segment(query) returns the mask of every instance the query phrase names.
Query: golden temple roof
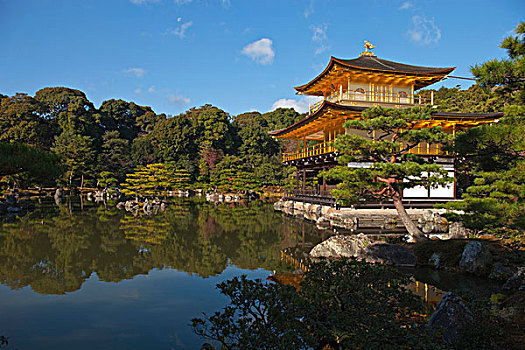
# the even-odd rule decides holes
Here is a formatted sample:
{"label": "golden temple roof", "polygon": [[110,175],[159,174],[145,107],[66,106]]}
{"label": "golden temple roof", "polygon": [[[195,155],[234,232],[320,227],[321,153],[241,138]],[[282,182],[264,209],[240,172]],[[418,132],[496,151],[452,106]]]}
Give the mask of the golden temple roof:
{"label": "golden temple roof", "polygon": [[332,56],[328,65],[322,73],[306,84],[294,87],[298,93],[320,96],[324,95],[326,87],[332,85],[338,80],[345,80],[349,78],[353,78],[365,80],[381,79],[383,81],[395,82],[409,85],[413,84],[415,90],[425,87],[441,80],[455,69],[455,67],[428,67],[409,65],[378,58],[370,52],[367,54],[350,60],[336,58]]}

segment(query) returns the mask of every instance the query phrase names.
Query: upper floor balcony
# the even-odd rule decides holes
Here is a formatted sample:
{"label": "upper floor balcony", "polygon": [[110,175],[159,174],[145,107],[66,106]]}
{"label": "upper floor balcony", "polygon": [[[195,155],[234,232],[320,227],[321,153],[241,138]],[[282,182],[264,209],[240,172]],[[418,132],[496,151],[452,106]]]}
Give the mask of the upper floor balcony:
{"label": "upper floor balcony", "polygon": [[[292,152],[287,152],[282,154],[282,162],[286,162],[332,153],[338,151],[333,146],[333,142],[321,142],[306,147],[302,147]],[[438,144],[422,142],[408,151],[408,153],[423,156],[449,156],[453,154],[448,151],[443,150],[442,145]]]}
{"label": "upper floor balcony", "polygon": [[315,113],[321,106],[324,100],[343,105],[370,107],[380,106],[388,108],[406,108],[418,105],[434,105],[434,99],[433,90],[431,93],[430,98],[424,97],[417,94],[408,93],[404,91],[398,92],[390,92],[382,90],[368,91],[360,88],[355,90],[350,90],[344,91],[340,90],[310,106],[309,111],[309,115]]}

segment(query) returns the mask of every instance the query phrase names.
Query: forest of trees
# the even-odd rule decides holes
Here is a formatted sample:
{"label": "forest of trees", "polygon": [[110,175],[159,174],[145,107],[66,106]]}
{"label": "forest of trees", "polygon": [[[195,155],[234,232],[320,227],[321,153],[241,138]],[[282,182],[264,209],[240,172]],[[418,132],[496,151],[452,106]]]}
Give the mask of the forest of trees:
{"label": "forest of trees", "polygon": [[251,181],[257,187],[282,185],[286,176],[285,169],[281,166],[280,155],[287,143],[277,141],[268,135],[268,131],[285,127],[300,119],[300,114],[291,109],[279,109],[265,114],[250,112],[233,117],[219,108],[208,105],[191,109],[177,116],[157,115],[151,108],[120,100],[106,100],[97,109],[82,91],[64,87],[39,89],[33,97],[20,92],[12,96],[0,95],[0,175],[5,186],[15,184],[22,187],[39,185],[76,187],[96,186],[98,181],[110,177],[120,183],[138,167],[156,163],[170,164],[170,168],[182,171],[189,177],[189,182],[204,187],[219,187],[236,176]]}

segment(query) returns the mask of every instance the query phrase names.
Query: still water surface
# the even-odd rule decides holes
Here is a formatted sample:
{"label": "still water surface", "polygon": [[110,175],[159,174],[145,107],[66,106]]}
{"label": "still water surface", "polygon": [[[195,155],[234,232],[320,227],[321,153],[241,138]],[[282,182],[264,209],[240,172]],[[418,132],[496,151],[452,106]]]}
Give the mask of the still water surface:
{"label": "still water surface", "polygon": [[152,216],[136,215],[115,209],[113,205],[91,205],[70,200],[59,206],[49,202],[38,204],[35,211],[13,224],[0,224],[0,334],[9,337],[10,347],[21,349],[133,349],[156,348],[190,349],[199,348],[204,341],[193,334],[189,325],[191,318],[200,316],[202,312],[210,313],[225,305],[227,300],[214,288],[218,282],[243,274],[256,278],[266,279],[273,271],[286,272],[292,268],[281,261],[281,249],[307,242],[321,241],[321,236],[313,226],[295,221],[276,212],[270,203],[254,202],[247,205],[216,205],[194,197],[193,199],[174,199],[167,211]]}
{"label": "still water surface", "polygon": [[[151,216],[118,211],[113,204],[89,204],[70,199],[60,205],[50,202],[37,203],[36,210],[15,223],[0,225],[0,334],[9,337],[9,348],[26,349],[198,349],[205,342],[194,334],[189,326],[190,320],[223,307],[227,301],[214,287],[217,283],[245,273],[250,278],[265,279],[273,273],[290,272],[295,268],[280,255],[283,250],[292,251],[298,258],[330,233],[318,230],[312,225],[274,211],[272,204],[258,201],[243,205],[213,204],[199,198],[173,200],[167,211]],[[419,269],[410,272],[421,282],[413,287],[414,291],[437,302],[440,297],[426,284],[445,285],[447,289],[460,288],[490,290],[485,281]]]}

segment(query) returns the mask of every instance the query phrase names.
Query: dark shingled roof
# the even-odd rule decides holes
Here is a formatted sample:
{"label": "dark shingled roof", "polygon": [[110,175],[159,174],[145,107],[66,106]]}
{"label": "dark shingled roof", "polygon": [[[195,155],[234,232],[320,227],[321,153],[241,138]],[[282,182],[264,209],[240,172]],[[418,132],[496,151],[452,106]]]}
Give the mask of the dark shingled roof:
{"label": "dark shingled roof", "polygon": [[426,77],[430,76],[436,78],[423,84],[417,84],[416,89],[423,87],[436,82],[442,79],[442,77],[452,72],[456,67],[428,67],[409,65],[386,60],[378,58],[375,56],[364,55],[354,59],[347,60],[343,59],[339,59],[332,56],[328,65],[322,73],[308,83],[303,85],[294,87],[297,91],[301,92],[305,90],[311,85],[321,78],[325,74],[336,64],[351,69],[365,71],[373,71],[394,74],[419,76]]}
{"label": "dark shingled roof", "polygon": [[349,67],[359,68],[369,70],[374,70],[388,72],[418,74],[447,74],[453,71],[456,67],[442,67],[438,68],[434,67],[428,67],[409,65],[386,60],[378,58],[375,56],[362,56],[358,58],[349,60],[333,58],[336,62]]}

